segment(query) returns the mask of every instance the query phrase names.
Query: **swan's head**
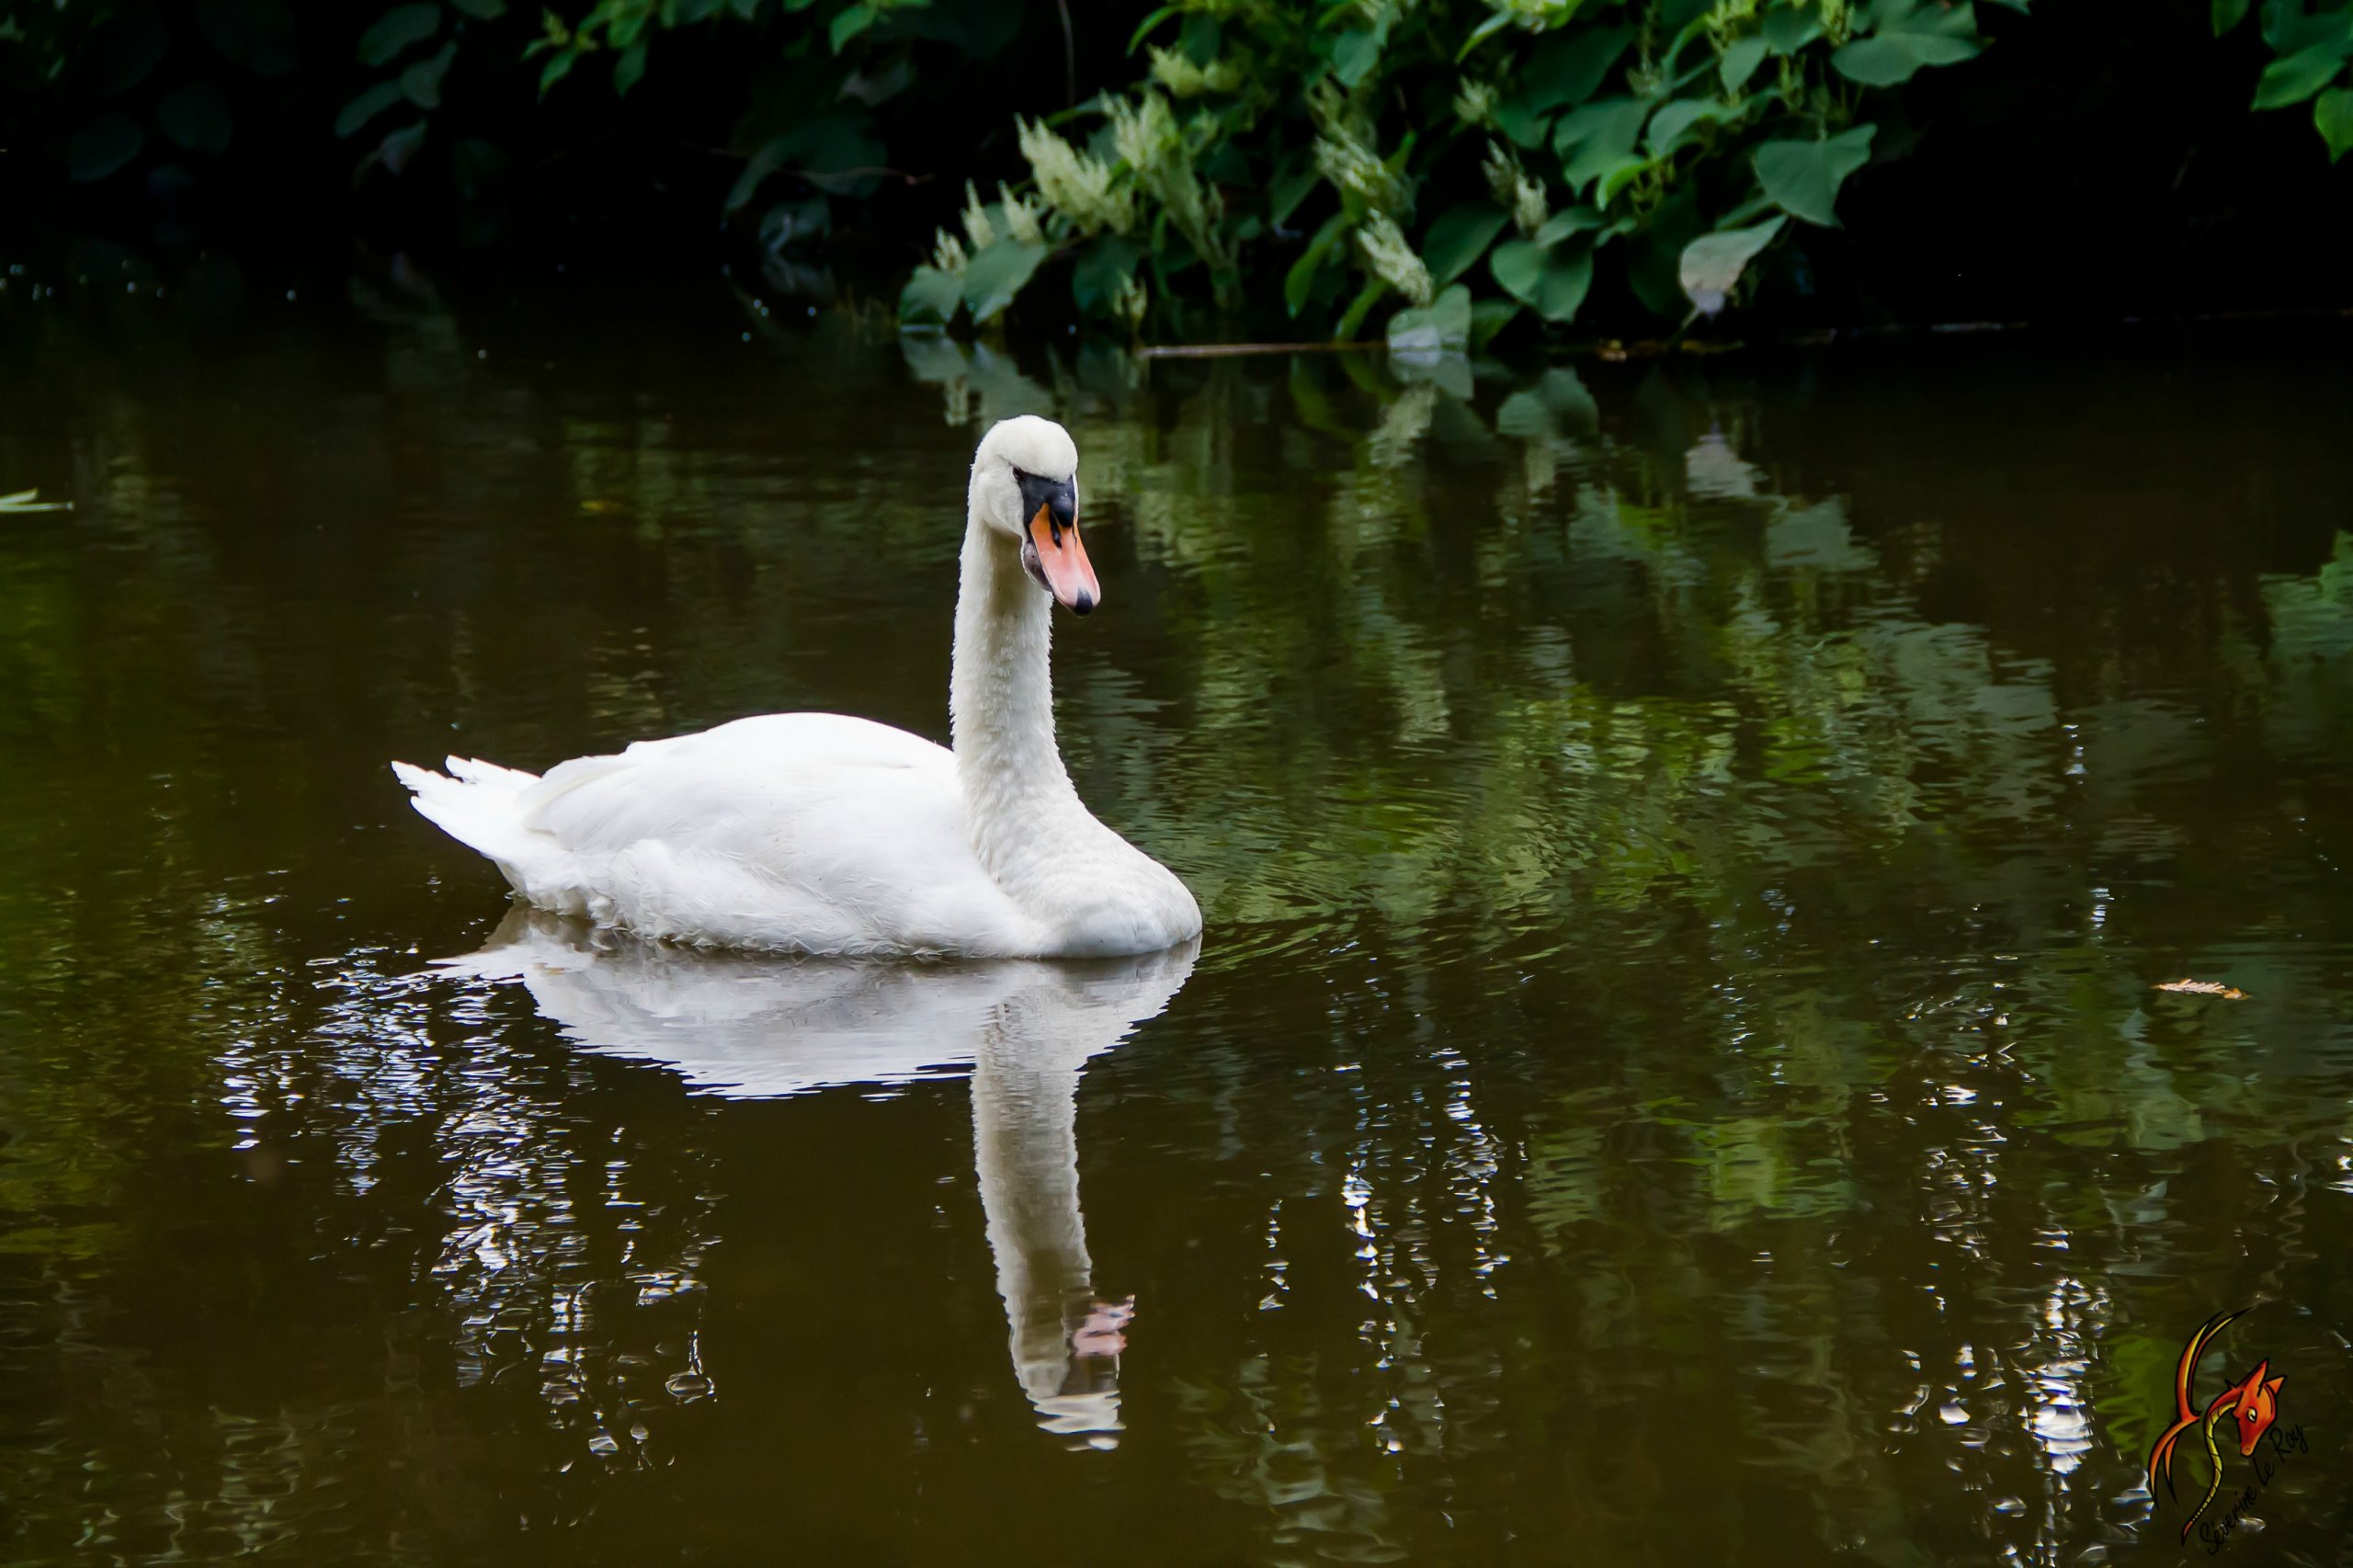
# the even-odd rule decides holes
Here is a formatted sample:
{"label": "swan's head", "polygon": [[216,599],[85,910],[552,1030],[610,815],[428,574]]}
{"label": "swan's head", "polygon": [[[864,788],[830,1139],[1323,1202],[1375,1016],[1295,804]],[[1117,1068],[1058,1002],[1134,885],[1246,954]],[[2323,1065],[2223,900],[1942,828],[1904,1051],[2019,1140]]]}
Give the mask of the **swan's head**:
{"label": "swan's head", "polygon": [[999,421],[983,437],[975,456],[972,483],[974,516],[1000,535],[1017,542],[1022,564],[1031,577],[1066,608],[1084,616],[1101,602],[1101,590],[1080,538],[1077,520],[1076,451],[1069,433],[1058,424],[1033,415]]}

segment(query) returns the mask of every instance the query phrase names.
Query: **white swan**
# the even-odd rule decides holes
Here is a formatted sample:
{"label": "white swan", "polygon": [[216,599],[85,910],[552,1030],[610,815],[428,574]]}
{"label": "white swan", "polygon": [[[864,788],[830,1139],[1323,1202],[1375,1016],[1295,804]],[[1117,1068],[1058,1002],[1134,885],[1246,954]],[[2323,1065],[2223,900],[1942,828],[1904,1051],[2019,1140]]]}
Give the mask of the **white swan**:
{"label": "white swan", "polygon": [[1086,615],[1101,598],[1077,528],[1076,449],[1063,426],[1034,415],[1001,421],[982,439],[972,468],[949,691],[952,751],[874,722],[823,712],[761,716],[555,766],[543,778],[474,760],[449,758],[449,776],[394,762],[418,812],[493,860],[528,903],[665,940],[810,954],[1001,958],[1142,954],[1194,937],[1202,927],[1196,900],[1174,875],[1099,823],[1079,801],[1055,744],[1050,678],[1050,600]]}

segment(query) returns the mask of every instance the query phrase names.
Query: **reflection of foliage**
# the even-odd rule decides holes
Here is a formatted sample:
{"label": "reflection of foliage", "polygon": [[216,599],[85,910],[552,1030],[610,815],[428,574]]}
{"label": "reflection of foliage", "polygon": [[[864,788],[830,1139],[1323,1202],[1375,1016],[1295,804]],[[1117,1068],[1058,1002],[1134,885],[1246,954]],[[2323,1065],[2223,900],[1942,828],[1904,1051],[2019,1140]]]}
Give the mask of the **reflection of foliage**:
{"label": "reflection of foliage", "polygon": [[[696,1379],[704,1249],[716,1233],[747,1311],[709,1369],[723,1384],[773,1339],[780,1408],[732,1418],[806,1425],[798,1313],[841,1302],[843,1343],[873,1344],[872,1290],[786,1250],[738,1194],[746,1121],[654,1091],[623,1096],[505,996],[408,974],[495,905],[490,880],[406,823],[380,768],[388,730],[533,762],[767,707],[833,704],[938,733],[959,472],[974,424],[1030,408],[1074,425],[1109,609],[1057,630],[1063,742],[1087,799],[1195,881],[1213,924],[1200,972],[1150,1035],[1090,1068],[1084,1135],[1091,1237],[1149,1267],[1133,1411],[1248,1560],[1509,1560],[1482,1518],[1545,1540],[1643,1539],[1662,1560],[1727,1561],[1733,1507],[1751,1560],[1966,1533],[1969,1553],[2052,1561],[2117,1528],[2148,1354],[2220,1275],[2296,1300],[2342,1238],[2325,1204],[2347,1131],[2337,852],[2353,716],[2353,537],[2302,559],[2103,577],[2102,608],[2186,609],[2106,620],[2016,561],[1983,497],[1888,506],[1867,471],[1935,472],[1885,432],[1812,446],[1803,408],[1717,371],[1495,386],[1349,362],[1173,371],[1096,346],[1029,361],[934,336],[882,366],[828,335],[780,368],[571,369],[559,388],[478,363],[454,322],[430,314],[387,327],[381,384],[324,396],[307,345],[272,364],[258,414],[189,384],[128,387],[98,355],[27,381],[70,406],[81,511],[14,520],[0,540],[1,892],[0,1052],[0,1370],[68,1423],[0,1456],[59,1557],[98,1508],[314,1544],[335,1527],[311,1483],[412,1460],[393,1509],[511,1520],[516,1499],[466,1461],[486,1431],[552,1477],[524,1507],[604,1503],[646,1423],[653,1462]],[[882,1362],[922,1361],[989,1292],[980,1276],[840,1384],[903,1443]],[[258,1301],[297,1329],[204,1380],[137,1305],[177,1291],[170,1332],[238,1343]],[[0,427],[0,466],[29,482],[52,456],[21,422]],[[2151,991],[2183,972],[2231,979],[2246,1003]],[[797,393],[803,447],[779,454],[765,410]],[[1991,551],[1999,595],[1962,597],[1970,548]],[[692,1500],[719,1462],[705,1451],[664,1478]],[[2135,513],[2132,565],[2180,546]],[[281,443],[326,421],[327,472]],[[976,1338],[1003,1384],[1001,1319]]]}

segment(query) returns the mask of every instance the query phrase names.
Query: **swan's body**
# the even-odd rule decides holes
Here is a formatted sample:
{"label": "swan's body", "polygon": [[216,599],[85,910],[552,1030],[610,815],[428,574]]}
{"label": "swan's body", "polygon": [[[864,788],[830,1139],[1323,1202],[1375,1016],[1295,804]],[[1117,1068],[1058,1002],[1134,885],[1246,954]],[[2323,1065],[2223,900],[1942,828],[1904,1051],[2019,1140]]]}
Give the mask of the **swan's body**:
{"label": "swan's body", "polygon": [[999,424],[983,442],[973,466],[956,621],[950,709],[955,750],[870,721],[825,713],[770,714],[559,765],[542,777],[452,757],[449,776],[395,763],[419,812],[495,862],[519,895],[534,905],[673,941],[801,953],[1002,958],[1131,954],[1155,951],[1199,934],[1199,906],[1178,879],[1097,821],[1077,798],[1054,741],[1049,661],[1051,597],[1085,614],[1100,597],[1075,528],[1074,449],[1059,425],[1029,416]]}

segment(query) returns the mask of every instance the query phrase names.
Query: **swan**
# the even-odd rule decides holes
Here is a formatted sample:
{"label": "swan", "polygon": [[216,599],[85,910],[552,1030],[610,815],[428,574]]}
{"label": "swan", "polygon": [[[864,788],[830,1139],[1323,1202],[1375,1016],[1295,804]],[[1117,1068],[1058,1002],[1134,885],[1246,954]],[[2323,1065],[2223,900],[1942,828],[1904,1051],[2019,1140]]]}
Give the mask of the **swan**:
{"label": "swan", "polygon": [[477,953],[436,961],[444,974],[525,984],[538,1011],[584,1051],[666,1068],[696,1090],[745,1100],[799,1096],[846,1085],[901,1085],[967,1071],[971,1076],[975,1171],[1015,1374],[1043,1430],[1095,1449],[1115,1446],[1121,1429],[1118,1358],[1135,1310],[1133,1297],[1107,1301],[1097,1295],[1078,1182],[1075,1100],[1084,1067],[1164,1013],[1192,973],[1199,945],[1189,941],[1146,955],[1078,962],[1014,960],[928,967],[694,952],[583,929],[578,923],[518,906]]}
{"label": "swan", "polygon": [[872,721],[830,713],[768,714],[559,764],[542,776],[452,756],[446,775],[398,761],[392,765],[419,813],[493,861],[529,904],[664,941],[815,955],[999,959],[1141,955],[1191,939],[1202,930],[1199,904],[1178,878],[1097,821],[1079,800],[1055,744],[1049,662],[1051,604],[1085,616],[1102,601],[1077,526],[1076,446],[1060,424],[1029,415],[996,423],[979,444],[970,475],[949,699],[952,750]]}

